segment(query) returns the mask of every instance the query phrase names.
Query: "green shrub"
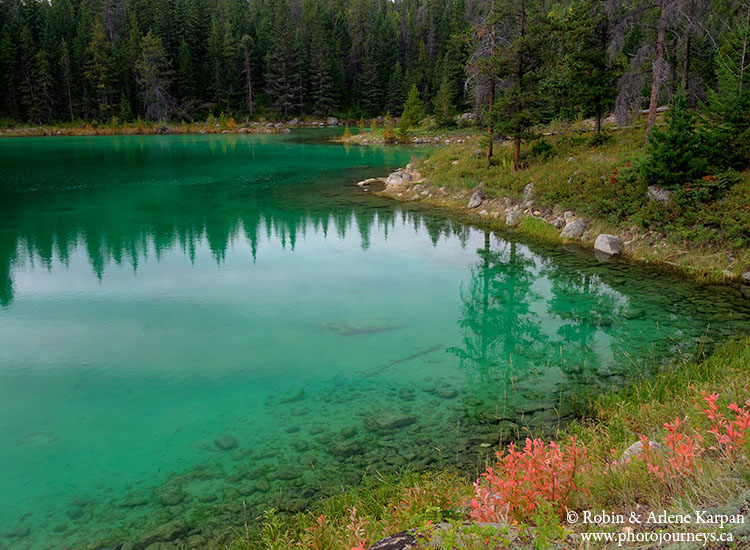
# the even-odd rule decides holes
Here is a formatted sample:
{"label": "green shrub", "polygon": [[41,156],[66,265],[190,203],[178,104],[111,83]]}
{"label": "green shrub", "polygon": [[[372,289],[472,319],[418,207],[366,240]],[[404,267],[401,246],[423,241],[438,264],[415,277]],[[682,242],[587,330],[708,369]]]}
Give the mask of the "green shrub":
{"label": "green shrub", "polygon": [[552,145],[543,138],[541,138],[534,142],[531,147],[530,150],[532,156],[538,159],[545,160],[551,158],[554,154],[554,149]]}

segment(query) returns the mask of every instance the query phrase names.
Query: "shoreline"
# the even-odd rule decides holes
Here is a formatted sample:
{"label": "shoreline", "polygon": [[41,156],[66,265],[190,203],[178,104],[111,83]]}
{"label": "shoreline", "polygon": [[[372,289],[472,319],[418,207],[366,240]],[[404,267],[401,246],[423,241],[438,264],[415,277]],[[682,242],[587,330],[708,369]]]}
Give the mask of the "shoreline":
{"label": "shoreline", "polygon": [[[463,217],[471,224],[487,227],[492,230],[519,234],[556,245],[574,245],[593,252],[601,262],[617,256],[635,263],[654,266],[687,278],[698,284],[729,284],[738,288],[744,297],[750,299],[750,272],[738,273],[730,271],[726,266],[720,272],[700,264],[701,254],[685,254],[685,263],[681,264],[662,257],[674,246],[667,244],[660,233],[653,231],[642,231],[634,227],[626,231],[617,231],[600,220],[584,218],[557,206],[553,208],[534,205],[533,183],[524,190],[524,198],[520,200],[509,197],[492,197],[485,194],[481,185],[471,189],[450,189],[433,185],[410,163],[404,168],[396,171],[384,178],[371,178],[356,184],[364,189],[383,184],[383,189],[373,190],[377,194],[403,203],[421,203],[448,211]],[[597,238],[601,235],[614,236],[620,240],[621,250],[613,255],[596,249]],[[569,222],[582,221],[583,229],[574,227],[571,237],[561,236]]]}

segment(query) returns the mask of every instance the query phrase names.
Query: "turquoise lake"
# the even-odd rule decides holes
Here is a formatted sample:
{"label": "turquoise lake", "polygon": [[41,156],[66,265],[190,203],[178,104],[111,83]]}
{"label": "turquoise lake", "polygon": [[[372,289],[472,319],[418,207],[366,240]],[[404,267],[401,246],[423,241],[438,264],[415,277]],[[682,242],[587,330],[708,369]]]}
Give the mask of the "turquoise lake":
{"label": "turquoise lake", "polygon": [[548,433],[577,414],[587,395],[626,384],[701,342],[716,342],[750,330],[750,302],[733,287],[694,285],[672,275],[620,261],[598,262],[591,252],[556,248],[467,225],[438,211],[373,196],[354,184],[405,165],[420,149],[346,147],[326,142],[326,132],[269,136],[226,135],[3,139],[0,143],[0,465],[0,549],[113,548],[170,519],[183,519],[207,541],[228,540],[232,528],[272,507],[293,512],[344,484],[357,483],[365,472],[446,467],[476,474],[496,444],[531,433]]}

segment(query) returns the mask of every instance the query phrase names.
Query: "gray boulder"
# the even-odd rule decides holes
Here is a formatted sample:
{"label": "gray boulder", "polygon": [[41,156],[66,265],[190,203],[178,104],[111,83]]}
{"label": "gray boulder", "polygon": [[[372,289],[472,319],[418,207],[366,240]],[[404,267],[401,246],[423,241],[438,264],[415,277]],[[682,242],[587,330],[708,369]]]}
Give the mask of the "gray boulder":
{"label": "gray boulder", "polygon": [[560,234],[560,237],[566,239],[574,239],[579,238],[583,235],[585,228],[585,221],[581,218],[573,220],[568,221],[563,229]]}
{"label": "gray boulder", "polygon": [[339,123],[338,119],[335,117],[328,117],[327,120],[327,125],[330,126],[337,126]]}
{"label": "gray boulder", "polygon": [[520,224],[522,216],[522,210],[511,210],[507,213],[506,220],[506,225],[509,227],[514,227]]}
{"label": "gray boulder", "polygon": [[370,550],[409,550],[416,549],[418,545],[417,539],[411,534],[405,531],[387,537],[377,542],[372,546],[371,545]]}
{"label": "gray boulder", "polygon": [[660,186],[656,185],[652,185],[648,187],[648,192],[647,192],[649,200],[657,202],[666,203],[670,202],[672,194],[672,191],[667,190]]}
{"label": "gray boulder", "polygon": [[484,193],[480,190],[476,190],[473,194],[467,206],[469,209],[473,209],[479,207],[482,203],[484,199]]}
{"label": "gray boulder", "polygon": [[534,183],[530,181],[525,187],[523,191],[523,200],[526,201],[530,201],[533,199],[534,195]]}
{"label": "gray boulder", "polygon": [[596,251],[602,253],[609,255],[617,255],[622,252],[623,244],[621,239],[617,236],[606,234],[600,234],[597,238],[594,246]]}
{"label": "gray boulder", "polygon": [[[627,462],[640,455],[645,451],[643,443],[639,440],[626,449],[619,458],[618,463]],[[649,441],[649,447],[653,453],[663,453],[665,449],[660,443],[650,440]]]}

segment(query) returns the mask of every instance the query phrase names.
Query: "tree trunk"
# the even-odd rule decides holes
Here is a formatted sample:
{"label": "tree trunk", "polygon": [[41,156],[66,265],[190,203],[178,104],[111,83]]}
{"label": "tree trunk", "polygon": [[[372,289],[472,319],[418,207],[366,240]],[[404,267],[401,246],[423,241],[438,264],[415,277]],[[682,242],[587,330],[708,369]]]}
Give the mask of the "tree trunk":
{"label": "tree trunk", "polygon": [[688,14],[687,12],[688,24],[686,30],[686,38],[682,72],[682,88],[687,97],[687,101],[689,108],[694,106],[693,98],[689,90],[689,85],[691,57],[692,19],[694,15],[694,11],[695,5],[694,0],[690,0],[688,6]]}
{"label": "tree trunk", "polygon": [[[525,66],[522,52],[519,51],[517,75],[518,85],[518,92],[516,98],[516,115],[519,116],[523,109],[523,89],[525,70]],[[514,142],[514,151],[513,172],[520,171],[521,165],[520,160],[521,136],[523,129],[521,126],[520,119],[516,119],[519,121],[515,131]],[[521,9],[519,25],[519,34],[520,40],[523,40],[525,33],[526,11],[526,1],[521,3]]]}
{"label": "tree trunk", "polygon": [[595,132],[596,134],[600,134],[602,126],[602,120],[603,116],[602,109],[600,105],[597,105],[597,106],[595,110]]}
{"label": "tree trunk", "polygon": [[663,73],[664,49],[667,23],[666,18],[666,13],[668,0],[661,0],[660,5],[660,13],[658,27],[655,58],[653,64],[652,86],[651,93],[647,126],[646,130],[647,140],[655,123],[657,111],[660,88],[663,77]]}
{"label": "tree trunk", "polygon": [[495,89],[495,83],[494,76],[491,75],[490,78],[489,97],[488,124],[488,148],[487,157],[488,165],[491,160],[493,153],[493,144],[494,136],[492,120],[492,111],[494,103]]}
{"label": "tree trunk", "polygon": [[252,115],[253,111],[252,81],[249,51],[246,44],[244,47],[244,68],[246,75],[246,91],[247,93],[246,98],[247,108],[249,115]]}

